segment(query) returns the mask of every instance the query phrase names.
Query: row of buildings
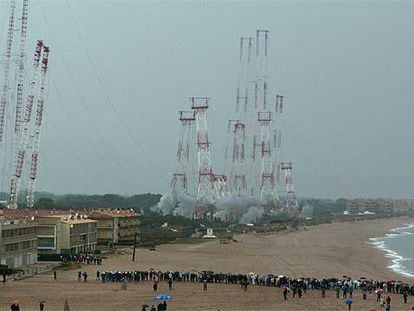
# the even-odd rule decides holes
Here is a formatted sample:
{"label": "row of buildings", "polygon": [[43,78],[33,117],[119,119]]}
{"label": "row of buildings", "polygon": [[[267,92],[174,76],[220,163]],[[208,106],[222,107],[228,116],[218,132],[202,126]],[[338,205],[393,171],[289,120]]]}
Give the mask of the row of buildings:
{"label": "row of buildings", "polygon": [[99,244],[104,245],[114,245],[127,240],[133,240],[138,231],[138,214],[131,210],[107,209],[83,211],[41,210],[15,209],[0,209],[0,264],[7,265],[13,268],[17,268],[35,263],[39,255],[62,254],[82,254],[94,252]]}
{"label": "row of buildings", "polygon": [[384,198],[372,199],[359,198],[355,199],[348,199],[346,203],[346,210],[352,213],[363,212],[385,212],[389,211],[396,212],[414,212],[414,199],[398,199]]}

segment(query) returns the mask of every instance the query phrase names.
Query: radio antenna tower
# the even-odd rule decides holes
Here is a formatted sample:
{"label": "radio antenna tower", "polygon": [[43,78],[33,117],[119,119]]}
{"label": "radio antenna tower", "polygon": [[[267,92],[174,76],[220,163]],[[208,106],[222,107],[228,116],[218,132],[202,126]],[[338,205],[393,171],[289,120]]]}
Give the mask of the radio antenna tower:
{"label": "radio antenna tower", "polygon": [[212,168],[212,164],[210,148],[210,142],[208,134],[207,117],[207,111],[209,107],[209,97],[190,97],[191,107],[195,112],[196,116],[196,122],[197,130],[196,139],[198,158],[198,176],[197,197],[196,204],[193,215],[193,219],[202,219],[210,214],[211,217],[215,209],[214,203],[216,198],[215,187],[215,177]]}
{"label": "radio antenna tower", "polygon": [[275,173],[275,169],[273,161],[272,154],[270,139],[269,129],[271,121],[272,121],[271,112],[258,112],[258,121],[260,125],[261,131],[261,139],[260,143],[261,147],[261,161],[260,184],[260,198],[262,202],[265,213],[271,213],[279,208],[279,199],[276,186]]}
{"label": "radio antenna tower", "polygon": [[188,180],[190,165],[190,151],[191,147],[190,140],[190,136],[193,124],[195,120],[195,111],[179,111],[179,119],[181,123],[180,138],[178,144],[176,166],[171,182],[171,187],[173,195],[174,203],[174,208],[178,207],[180,203],[178,198],[179,194],[188,194]]}
{"label": "radio antenna tower", "polygon": [[[237,88],[236,95],[236,113],[242,111],[244,116],[246,115],[248,103],[249,78],[249,70],[251,58],[251,53],[253,37],[241,37],[240,40],[239,65],[239,75]],[[239,107],[242,105],[242,109]],[[244,50],[247,49],[247,51]]]}
{"label": "radio antenna tower", "polygon": [[49,53],[50,51],[48,46],[43,45],[43,49],[41,71],[41,80],[40,87],[39,98],[37,102],[36,113],[35,125],[34,130],[34,135],[32,149],[31,164],[29,178],[29,182],[27,198],[27,206],[31,209],[34,205],[34,195],[36,179],[37,175],[38,159],[40,148],[40,133],[42,124],[43,114],[46,92],[48,61]]}
{"label": "radio antenna tower", "polygon": [[233,169],[232,191],[237,193],[239,195],[247,193],[247,182],[245,170],[246,169],[245,156],[245,127],[244,123],[240,122],[235,122],[234,127],[233,155],[232,159]]}
{"label": "radio antenna tower", "polygon": [[293,166],[292,162],[281,162],[280,165],[282,172],[284,172],[285,184],[286,197],[285,200],[286,200],[285,205],[286,211],[296,216],[299,214],[300,210],[299,211],[299,206],[296,194],[294,188],[292,178],[292,172]]}
{"label": "radio antenna tower", "polygon": [[12,49],[15,27],[15,22],[16,0],[10,0],[10,12],[8,24],[8,28],[6,41],[6,45],[4,55],[4,63],[2,75],[3,81],[0,98],[0,164],[2,161],[6,161],[6,158],[2,151],[2,147],[5,133],[6,113],[10,98],[9,95],[9,79],[11,63],[11,59]]}
{"label": "radio antenna tower", "polygon": [[43,41],[38,39],[36,46],[32,67],[32,75],[29,86],[26,103],[23,121],[23,129],[20,133],[20,138],[19,147],[16,158],[15,172],[11,179],[10,186],[10,208],[18,208],[17,200],[20,188],[20,184],[25,160],[25,155],[27,147],[28,135],[29,127],[31,120],[32,111],[34,102],[35,92],[35,88],[36,86],[40,60],[43,47]]}

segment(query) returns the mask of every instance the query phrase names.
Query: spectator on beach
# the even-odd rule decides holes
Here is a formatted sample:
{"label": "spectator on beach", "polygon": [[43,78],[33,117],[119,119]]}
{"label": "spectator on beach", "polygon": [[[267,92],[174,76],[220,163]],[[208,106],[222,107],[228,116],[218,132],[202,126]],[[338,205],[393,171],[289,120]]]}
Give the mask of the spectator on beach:
{"label": "spectator on beach", "polygon": [[54,280],[57,280],[57,272],[55,271],[53,272],[54,276]]}
{"label": "spectator on beach", "polygon": [[403,294],[404,303],[407,303],[408,292],[407,294],[406,290]]}
{"label": "spectator on beach", "polygon": [[172,286],[173,280],[172,282],[172,278],[173,277],[169,278],[168,282],[169,290],[172,290]]}
{"label": "spectator on beach", "polygon": [[97,270],[96,275],[96,280],[99,281],[100,279],[100,272],[101,271]]}
{"label": "spectator on beach", "polygon": [[335,288],[336,294],[336,298],[338,298],[339,300],[340,292],[341,288],[339,284],[337,284]]}
{"label": "spectator on beach", "polygon": [[156,292],[157,292],[158,285],[156,281],[154,281],[153,286],[153,291]]}
{"label": "spectator on beach", "polygon": [[39,307],[40,311],[44,311],[44,307],[45,307],[44,301],[41,301],[39,305]]}
{"label": "spectator on beach", "polygon": [[363,296],[363,300],[366,300],[367,298],[367,290],[364,288],[362,291]]}
{"label": "spectator on beach", "polygon": [[286,302],[287,299],[288,289],[285,285],[283,292],[284,299]]}
{"label": "spectator on beach", "polygon": [[163,310],[163,306],[160,302],[157,306],[157,311],[162,311]]}
{"label": "spectator on beach", "polygon": [[19,306],[18,301],[13,301],[15,302],[11,305],[10,309],[11,307],[11,311],[20,311],[20,307]]}
{"label": "spectator on beach", "polygon": [[325,298],[325,292],[326,290],[324,286],[321,288],[321,292],[322,298]]}
{"label": "spectator on beach", "polygon": [[381,295],[381,291],[377,291],[377,300],[375,301],[380,302],[382,298]]}
{"label": "spectator on beach", "polygon": [[349,298],[352,299],[353,290],[353,286],[350,286],[349,289]]}
{"label": "spectator on beach", "polygon": [[386,299],[387,308],[389,305],[390,307],[391,302],[391,298],[389,295]]}
{"label": "spectator on beach", "polygon": [[78,281],[81,281],[82,273],[80,270],[78,273]]}
{"label": "spectator on beach", "polygon": [[203,282],[203,291],[207,291],[207,279],[204,279]]}
{"label": "spectator on beach", "polygon": [[157,311],[154,305],[152,305],[150,311]]}
{"label": "spectator on beach", "polygon": [[84,272],[83,272],[82,276],[83,274],[83,280],[86,284],[88,276],[88,275],[86,271]]}
{"label": "spectator on beach", "polygon": [[166,311],[167,309],[167,304],[165,300],[162,305],[163,309],[161,310]]}
{"label": "spectator on beach", "polygon": [[298,298],[301,298],[302,296],[302,290],[299,286],[298,291]]}
{"label": "spectator on beach", "polygon": [[343,295],[342,298],[345,299],[347,298],[348,286],[345,284],[346,285],[342,286]]}

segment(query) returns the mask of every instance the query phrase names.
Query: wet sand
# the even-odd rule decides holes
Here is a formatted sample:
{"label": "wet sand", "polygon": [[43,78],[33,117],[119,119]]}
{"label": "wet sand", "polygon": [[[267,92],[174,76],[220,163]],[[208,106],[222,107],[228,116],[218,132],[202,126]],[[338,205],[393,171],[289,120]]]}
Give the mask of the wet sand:
{"label": "wet sand", "polygon": [[[163,270],[175,270],[182,271],[191,269],[243,273],[251,272],[283,274],[294,277],[304,276],[315,277],[341,277],[345,275],[357,278],[362,277],[378,279],[395,279],[414,283],[414,279],[408,279],[398,275],[387,269],[388,264],[383,252],[368,245],[368,238],[382,236],[393,228],[414,222],[412,218],[394,218],[378,220],[325,224],[307,228],[298,232],[265,235],[253,234],[240,235],[235,237],[239,242],[220,244],[217,240],[199,244],[174,244],[158,246],[154,252],[144,249],[137,249],[135,262],[131,262],[131,250],[127,250],[124,254],[113,256],[104,261],[102,266],[86,266],[82,269],[89,272],[90,280],[87,284],[77,281],[77,270],[58,272],[58,280],[54,281],[52,275],[43,275],[30,279],[0,284],[0,310],[9,310],[10,303],[15,299],[19,300],[23,310],[37,310],[38,300],[46,300],[46,310],[63,310],[63,301],[68,298],[71,310],[139,310],[139,306],[143,303],[151,304],[153,294],[150,283],[128,284],[128,289],[123,291],[119,283],[102,283],[94,281],[96,270],[145,270],[151,268]],[[240,285],[210,284],[208,292],[203,292],[201,284],[187,283],[176,283],[172,294],[174,298],[169,304],[168,310],[323,310],[348,310],[343,300],[334,298],[334,292],[327,292],[327,299],[321,299],[319,291],[309,292],[301,299],[290,299],[286,302],[282,301],[281,289],[250,286],[247,293],[240,290]],[[367,301],[362,301],[360,291],[355,291],[353,310],[370,310],[376,306],[374,295],[369,295]],[[409,310],[414,301],[413,297],[409,296],[409,304],[404,306],[400,296],[392,296],[393,310]],[[168,292],[167,284],[163,283],[160,287],[160,292]]]}

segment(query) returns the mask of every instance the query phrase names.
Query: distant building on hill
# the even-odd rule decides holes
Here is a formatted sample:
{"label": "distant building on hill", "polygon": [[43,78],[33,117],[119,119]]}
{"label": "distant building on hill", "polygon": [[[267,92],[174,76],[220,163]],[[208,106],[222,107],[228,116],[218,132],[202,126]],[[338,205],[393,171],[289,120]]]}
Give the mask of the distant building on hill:
{"label": "distant building on hill", "polygon": [[414,211],[414,199],[393,199],[387,198],[371,199],[367,199],[359,198],[357,199],[348,199],[346,203],[346,211],[353,213],[374,212],[394,212],[401,211],[405,212]]}

